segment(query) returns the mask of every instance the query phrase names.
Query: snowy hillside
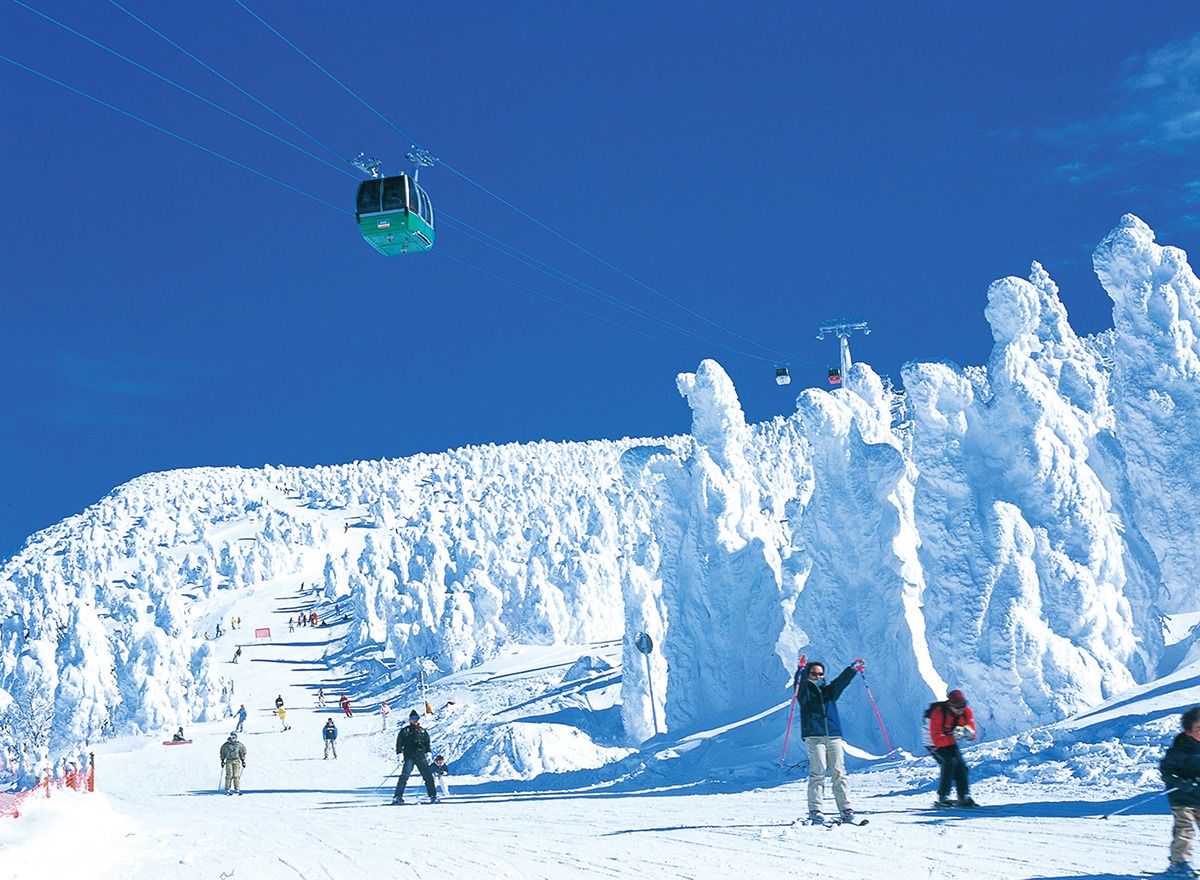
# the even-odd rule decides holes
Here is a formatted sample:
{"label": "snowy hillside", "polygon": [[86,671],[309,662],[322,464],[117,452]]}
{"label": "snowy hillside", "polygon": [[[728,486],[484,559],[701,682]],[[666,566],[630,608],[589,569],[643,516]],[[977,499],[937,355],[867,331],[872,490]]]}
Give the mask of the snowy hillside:
{"label": "snowy hillside", "polygon": [[[560,647],[583,681],[602,678],[608,698],[592,704],[589,691],[562,682],[551,725],[482,715],[452,734],[453,756],[481,774],[525,778],[618,762],[657,733],[675,739],[768,712],[780,703],[801,650],[838,670],[860,655],[894,744],[915,746],[913,712],[952,685],[968,692],[987,739],[999,739],[1069,717],[1173,670],[1193,644],[1190,635],[1167,652],[1162,617],[1200,611],[1200,596],[1187,574],[1197,569],[1200,478],[1192,464],[1200,444],[1200,286],[1180,250],[1159,246],[1147,225],[1128,214],[1096,250],[1095,269],[1114,303],[1114,329],[1096,338],[1075,335],[1053,281],[1036,262],[1028,279],[1002,278],[987,291],[986,312],[996,342],[984,366],[913,362],[903,372],[907,417],[892,418],[900,397],[865,364],[855,364],[841,390],[804,390],[789,417],[747,425],[728,375],[712,360],[677,381],[694,414],[689,434],[666,439],[476,447],[398,460],[315,468],[199,469],[139,477],[79,515],[36,535],[0,571],[0,704],[8,706],[0,732],[6,771],[21,776],[106,738],[223,719],[235,701],[228,663],[235,643],[254,643],[253,632],[228,632],[231,620],[286,586],[333,626],[337,637],[322,640],[322,660],[355,699],[417,701],[421,679],[436,689],[516,649]],[[849,741],[870,754],[886,751],[874,715],[861,705],[844,713]],[[656,646],[645,658],[633,641],[643,631]],[[783,733],[777,717],[763,743]]]}

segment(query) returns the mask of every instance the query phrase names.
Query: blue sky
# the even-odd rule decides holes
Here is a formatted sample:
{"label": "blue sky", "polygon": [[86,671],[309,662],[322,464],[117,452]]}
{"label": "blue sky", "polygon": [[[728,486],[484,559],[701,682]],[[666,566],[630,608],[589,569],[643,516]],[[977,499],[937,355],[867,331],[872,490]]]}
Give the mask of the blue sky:
{"label": "blue sky", "polygon": [[[691,418],[673,377],[713,355],[730,371],[751,421],[790,412],[801,388],[823,385],[836,345],[813,338],[822,319],[862,314],[874,331],[853,341],[854,355],[895,378],[908,359],[985,363],[991,342],[983,311],[988,283],[1041,261],[1059,284],[1076,330],[1089,333],[1111,325],[1110,303],[1090,270],[1090,251],[1127,210],[1144,218],[1165,242],[1193,250],[1200,226],[1194,150],[1200,138],[1200,6],[1192,2],[939,4],[850,3],[482,3],[348,6],[311,0],[242,2],[367,103],[333,82],[233,0],[187,6],[131,0],[120,5],[269,106],[271,114],[110,3],[0,0],[0,328],[0,559],[16,551],[26,536],[82,509],[137,474],[190,466],[312,465],[401,456],[477,443],[663,435],[687,431]],[[444,160],[420,176],[441,218],[435,253],[385,258],[361,241],[352,216],[355,181],[342,159],[366,150],[397,172],[413,142]],[[477,241],[473,228],[570,278],[564,284]],[[795,379],[786,389],[772,382],[775,360],[787,361]],[[137,63],[141,69],[36,14],[31,7]]]}

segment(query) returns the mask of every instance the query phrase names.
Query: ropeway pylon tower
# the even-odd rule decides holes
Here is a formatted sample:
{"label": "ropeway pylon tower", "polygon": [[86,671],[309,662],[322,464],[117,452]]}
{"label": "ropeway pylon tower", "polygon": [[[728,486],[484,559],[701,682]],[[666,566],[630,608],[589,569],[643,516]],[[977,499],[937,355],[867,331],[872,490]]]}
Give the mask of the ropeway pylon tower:
{"label": "ropeway pylon tower", "polygon": [[857,317],[823,321],[816,339],[822,340],[829,336],[835,336],[840,340],[839,351],[839,360],[840,374],[843,382],[847,381],[852,362],[848,340],[851,334],[860,331],[868,336],[871,332],[865,319]]}

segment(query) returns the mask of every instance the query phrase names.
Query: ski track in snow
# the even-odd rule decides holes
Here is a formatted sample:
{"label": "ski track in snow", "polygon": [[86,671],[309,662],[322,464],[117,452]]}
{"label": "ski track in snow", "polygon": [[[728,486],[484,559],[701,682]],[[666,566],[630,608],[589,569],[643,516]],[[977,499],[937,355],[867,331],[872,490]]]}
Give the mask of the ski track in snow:
{"label": "ski track in snow", "polygon": [[[1114,807],[1082,783],[1044,784],[979,779],[974,792],[984,803],[1015,805],[993,811],[934,813],[927,785],[908,784],[894,769],[852,773],[855,808],[873,821],[865,828],[793,825],[805,812],[805,779],[793,776],[776,787],[726,794],[691,794],[649,789],[627,792],[522,787],[517,794],[472,793],[484,780],[451,777],[452,795],[443,804],[390,807],[395,725],[384,734],[375,707],[360,707],[352,719],[314,705],[317,686],[325,685],[330,706],[341,694],[321,658],[330,631],[277,627],[281,608],[293,608],[297,597],[265,588],[238,601],[248,625],[222,640],[231,653],[235,639],[245,645],[241,662],[224,670],[235,683],[233,707],[244,701],[250,714],[242,740],[249,748],[242,797],[219,794],[219,747],[233,725],[231,720],[192,726],[193,746],[163,748],[158,735],[119,738],[97,747],[97,794],[56,793],[50,801],[34,802],[22,819],[0,823],[0,876],[41,880],[45,877],[228,880],[353,880],[365,877],[413,878],[718,877],[894,878],[1004,880],[1060,877],[1116,879],[1165,865],[1170,822],[1163,801],[1153,801],[1143,813],[1098,819]],[[340,729],[338,760],[322,760],[321,725],[332,716]],[[269,643],[254,644],[251,621],[268,619],[279,634]],[[275,695],[283,695],[293,729],[283,733],[271,712]],[[405,795],[425,797],[419,775],[414,776]],[[436,752],[441,717],[428,721]],[[1130,789],[1108,792],[1117,800],[1137,793]],[[395,706],[392,718],[407,716],[407,707]]]}

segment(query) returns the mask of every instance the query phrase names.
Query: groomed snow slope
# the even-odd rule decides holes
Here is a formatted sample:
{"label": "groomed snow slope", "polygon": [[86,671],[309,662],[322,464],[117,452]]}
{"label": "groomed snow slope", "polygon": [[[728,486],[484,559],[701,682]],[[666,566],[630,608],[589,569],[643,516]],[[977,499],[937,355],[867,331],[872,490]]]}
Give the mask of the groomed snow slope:
{"label": "groomed snow slope", "polygon": [[[118,737],[97,747],[97,794],[62,793],[31,804],[21,819],[0,822],[0,875],[17,880],[69,876],[78,880],[206,880],[223,876],[276,880],[356,880],[367,875],[404,878],[727,877],[769,878],[799,874],[814,880],[861,880],[865,877],[1005,880],[1064,877],[1115,880],[1164,866],[1170,821],[1160,796],[1108,821],[1098,818],[1157,788],[1152,768],[1182,706],[1200,699],[1200,667],[1131,695],[1087,717],[1012,740],[968,748],[976,797],[991,809],[947,814],[931,811],[932,762],[921,758],[874,769],[852,761],[853,805],[871,820],[867,827],[822,829],[794,824],[805,808],[803,768],[778,764],[786,702],[761,718],[681,738],[660,737],[639,753],[591,771],[552,772],[558,758],[574,764],[576,744],[566,735],[541,754],[544,769],[528,781],[453,771],[450,798],[438,805],[389,806],[395,724],[412,702],[397,694],[386,733],[375,703],[358,702],[353,718],[314,706],[318,687],[335,697],[346,682],[320,659],[346,626],[287,632],[281,621],[308,601],[292,588],[273,583],[244,603],[243,658],[222,671],[247,709],[245,794],[234,798],[218,793],[218,749],[232,725],[228,720],[191,725],[189,746],[162,746],[159,735]],[[454,748],[456,730],[502,708],[519,724],[552,724],[565,680],[593,679],[589,699],[602,712],[616,692],[602,662],[613,646],[567,646],[513,650],[470,675],[449,678],[428,695],[438,711],[425,718],[436,750]],[[319,728],[331,716],[340,728],[338,759],[323,760]],[[276,694],[283,695],[292,729],[284,733],[270,712]],[[264,624],[279,633],[268,642],[244,635]],[[1127,742],[1108,738],[1111,732],[1137,730]],[[418,779],[409,788],[410,799],[422,790]],[[788,763],[801,757],[794,740]],[[598,661],[576,666],[581,655]]]}

